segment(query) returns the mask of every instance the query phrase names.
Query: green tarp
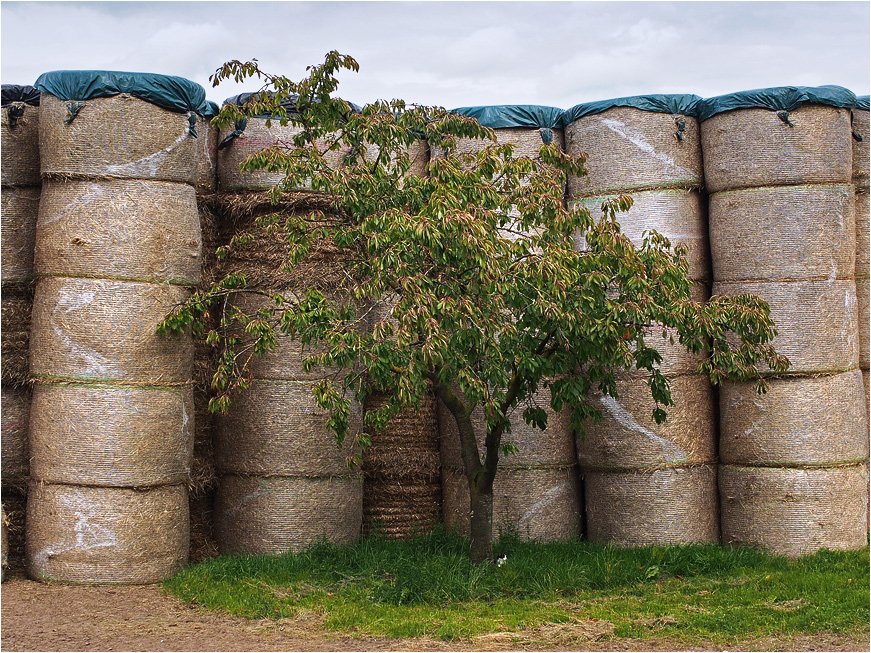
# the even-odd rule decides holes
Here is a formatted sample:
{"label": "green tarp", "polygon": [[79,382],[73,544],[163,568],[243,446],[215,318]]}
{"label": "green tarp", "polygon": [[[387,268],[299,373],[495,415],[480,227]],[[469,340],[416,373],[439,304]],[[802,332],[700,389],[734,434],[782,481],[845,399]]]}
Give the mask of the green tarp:
{"label": "green tarp", "polygon": [[787,86],[750,90],[704,99],[698,103],[698,117],[700,122],[727,111],[750,108],[760,108],[787,113],[805,104],[818,104],[851,109],[856,108],[856,95],[849,90],[839,86],[829,85],[820,87]]}
{"label": "green tarp", "polygon": [[451,112],[474,118],[483,126],[494,129],[505,128],[523,128],[556,129],[563,127],[563,110],[555,107],[532,105],[495,105],[491,106],[475,106],[452,109]]}
{"label": "green tarp", "polygon": [[563,119],[566,125],[585,116],[598,114],[615,107],[625,107],[636,108],[643,111],[676,115],[696,116],[696,108],[702,97],[691,94],[651,94],[647,95],[630,96],[600,101],[579,104],[565,111]]}
{"label": "green tarp", "polygon": [[867,110],[871,109],[871,96],[865,95],[867,96],[861,96],[857,97],[856,109]]}

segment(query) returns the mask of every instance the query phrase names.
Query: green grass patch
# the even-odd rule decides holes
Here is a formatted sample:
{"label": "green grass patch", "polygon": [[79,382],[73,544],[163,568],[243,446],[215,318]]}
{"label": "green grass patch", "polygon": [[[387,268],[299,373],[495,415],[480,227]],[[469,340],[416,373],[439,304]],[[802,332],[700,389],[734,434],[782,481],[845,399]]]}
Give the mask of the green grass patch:
{"label": "green grass patch", "polygon": [[750,549],[727,548],[716,545],[622,549],[579,541],[543,544],[521,542],[515,537],[503,537],[497,544],[497,552],[509,555],[504,565],[470,563],[468,541],[438,530],[410,541],[395,541],[366,536],[351,548],[319,543],[304,551],[277,556],[222,556],[186,569],[165,583],[167,589],[187,602],[247,618],[286,618],[315,613],[327,629],[384,637],[426,637],[449,640],[503,632],[520,636],[559,624],[552,632],[579,638],[675,636],[687,641],[828,632],[850,632],[869,627],[869,550],[847,552],[822,551],[795,561]]}

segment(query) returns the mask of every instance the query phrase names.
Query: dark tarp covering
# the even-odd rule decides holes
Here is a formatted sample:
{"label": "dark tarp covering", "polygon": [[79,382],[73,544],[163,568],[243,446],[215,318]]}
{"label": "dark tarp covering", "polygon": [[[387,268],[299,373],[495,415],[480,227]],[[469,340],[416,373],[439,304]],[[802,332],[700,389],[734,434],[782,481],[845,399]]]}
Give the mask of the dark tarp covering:
{"label": "dark tarp covering", "polygon": [[35,87],[27,85],[22,85],[2,84],[2,101],[1,105],[4,107],[14,102],[21,102],[33,106],[39,106],[40,93]]}
{"label": "dark tarp covering", "polygon": [[[249,102],[257,93],[252,93],[248,92],[236,95],[226,99],[223,103],[224,105],[231,104],[242,106]],[[287,115],[298,113],[296,104],[299,96],[294,93],[283,100],[280,105],[285,109]],[[361,107],[351,102],[345,101],[348,105],[353,113],[360,114],[362,111]],[[275,118],[278,116],[257,115],[258,118]],[[274,93],[268,90],[266,93],[270,96]]]}
{"label": "dark tarp covering", "polygon": [[564,112],[563,120],[566,125],[585,116],[598,114],[615,107],[628,107],[650,112],[689,116],[693,117],[697,115],[697,105],[703,99],[699,96],[691,94],[652,94],[648,95],[630,96],[600,101],[579,104]]}
{"label": "dark tarp covering", "polygon": [[871,109],[871,96],[865,95],[867,96],[861,96],[857,97],[856,109],[867,110]]}
{"label": "dark tarp covering", "polygon": [[220,108],[214,101],[207,100],[205,109],[201,114],[204,118],[211,119],[218,115]]}
{"label": "dark tarp covering", "polygon": [[451,112],[477,119],[480,124],[486,127],[494,129],[505,128],[523,128],[554,129],[563,128],[563,110],[554,107],[534,105],[496,105],[492,106],[482,106],[462,107],[450,110]]}
{"label": "dark tarp covering", "polygon": [[35,83],[36,89],[67,101],[80,102],[94,98],[109,97],[124,93],[174,112],[194,112],[203,115],[207,110],[205,91],[202,86],[184,78],[150,73],[139,73],[85,70],[43,72]]}
{"label": "dark tarp covering", "polygon": [[789,112],[805,104],[820,104],[851,109],[856,106],[856,95],[841,86],[828,85],[818,87],[788,86],[744,91],[700,100],[698,107],[698,117],[701,122],[721,113],[737,109],[756,108],[768,109],[778,112]]}

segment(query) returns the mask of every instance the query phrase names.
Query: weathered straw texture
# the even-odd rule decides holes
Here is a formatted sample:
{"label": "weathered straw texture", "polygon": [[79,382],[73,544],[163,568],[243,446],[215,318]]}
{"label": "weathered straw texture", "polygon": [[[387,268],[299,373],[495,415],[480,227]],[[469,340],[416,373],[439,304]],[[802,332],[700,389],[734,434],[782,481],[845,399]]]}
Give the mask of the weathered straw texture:
{"label": "weathered straw texture", "polygon": [[715,281],[761,280],[766,281],[843,278],[853,277],[856,245],[854,207],[854,192],[851,184],[834,185],[790,186],[744,189],[716,193],[710,196],[710,238]]}
{"label": "weathered straw texture", "polygon": [[789,113],[790,126],[781,120],[775,111],[759,108],[740,109],[717,114],[701,124],[701,137],[706,187],[709,194],[732,189],[782,185],[837,184],[850,183],[852,167],[852,141],[850,123],[850,110],[823,105],[804,105]]}
{"label": "weathered straw texture", "polygon": [[38,275],[83,277],[191,285],[200,281],[202,241],[195,192],[192,185],[133,179],[88,181],[47,181],[42,188],[36,237],[35,268]]}
{"label": "weathered straw texture", "polygon": [[[426,169],[430,159],[430,149],[427,142],[423,138],[415,141],[405,149],[409,157],[410,167],[404,176],[424,176],[427,174]],[[370,144],[366,146],[365,160],[374,162],[378,156],[380,148]],[[391,156],[390,165],[396,160]],[[436,147],[433,156],[437,155],[438,151]]]}
{"label": "weathered straw texture", "polygon": [[856,278],[858,313],[859,364],[861,368],[867,369],[871,364],[871,343],[869,343],[869,313],[871,313],[871,298],[869,298],[869,278]]}
{"label": "weathered straw texture", "polygon": [[188,483],[193,450],[194,420],[192,390],[188,387],[160,389],[95,387],[78,385],[61,386],[36,384],[34,388],[30,427],[31,477],[41,482],[108,487],[140,487]]}
{"label": "weathered straw texture", "polygon": [[31,392],[25,388],[9,388],[2,386],[2,411],[0,411],[0,425],[2,425],[2,467],[0,475],[4,487],[11,484],[18,484],[29,475],[29,460],[28,429],[31,401]]}
{"label": "weathered straw texture", "polygon": [[[494,130],[497,143],[502,144],[510,143],[515,146],[513,153],[515,157],[526,157],[538,160],[540,149],[544,143],[540,130],[533,128],[499,128]],[[459,138],[455,154],[459,155],[475,153],[492,144],[490,140],[484,139]],[[559,145],[560,149],[564,150],[565,137],[562,129],[551,129],[553,140]],[[444,152],[441,148],[432,147],[432,158],[444,157]]]}
{"label": "weathered straw texture", "polygon": [[327,426],[327,415],[317,404],[312,391],[313,384],[306,382],[295,382],[255,380],[235,401],[227,416],[218,417],[215,434],[215,460],[217,468],[225,473],[267,476],[295,476],[316,477],[349,476],[345,459],[360,452],[352,442],[361,425],[361,415],[358,406],[353,402],[348,434],[341,449],[337,445],[335,436]]}
{"label": "weathered straw texture", "polygon": [[18,119],[15,127],[10,127],[7,110],[0,111],[0,158],[0,178],[3,186],[35,186],[41,183],[40,175],[39,108],[16,102],[24,108],[24,115]]}
{"label": "weathered straw texture", "polygon": [[[858,313],[855,280],[775,282],[714,282],[713,295],[733,296],[747,293],[757,296],[769,304],[778,335],[772,342],[779,353],[788,357],[791,363],[789,373],[831,373],[849,370],[858,365]],[[767,367],[760,366],[760,371],[767,372]]]}
{"label": "weathered straw texture", "polygon": [[0,268],[2,268],[2,282],[23,281],[32,278],[37,219],[39,207],[41,190],[40,186],[20,187],[3,186],[0,195],[2,206],[0,210]]}
{"label": "weathered straw texture", "polygon": [[[629,192],[648,189],[681,188],[688,189],[702,187],[702,159],[697,119],[691,117],[651,112],[629,107],[614,107],[604,112],[577,120],[565,127],[566,153],[573,155],[586,154],[588,175],[579,178],[570,175],[568,182],[568,195],[570,199],[620,192]],[[678,119],[685,124],[682,141],[676,137]]]}
{"label": "weathered straw texture", "polygon": [[213,513],[212,509],[213,499],[213,492],[200,496],[196,496],[191,492],[189,503],[190,515],[190,563],[196,564],[218,556],[219,554],[213,531]]}
{"label": "weathered straw texture", "polygon": [[865,395],[865,399],[866,415],[871,416],[871,372],[867,369],[863,369],[862,372],[863,383]]}
{"label": "weathered straw texture", "polygon": [[214,196],[197,195],[197,202],[202,242],[202,250],[200,284],[200,288],[207,288],[218,278],[218,262],[216,251],[220,244],[220,217]]}
{"label": "weathered straw texture", "polygon": [[869,110],[854,109],[852,127],[853,131],[861,136],[861,142],[853,139],[852,146],[853,151],[852,168],[852,181],[858,187],[868,188],[869,184],[869,153],[871,153],[871,124],[869,124]]}
{"label": "weathered straw texture", "polygon": [[723,543],[729,545],[765,547],[778,554],[794,557],[812,553],[822,548],[841,550],[859,549],[867,545],[868,507],[868,463],[850,466],[827,468],[778,468],[721,466],[719,474]]}
{"label": "weathered straw texture", "polygon": [[623,470],[706,463],[715,461],[716,421],[714,391],[706,377],[689,375],[671,379],[672,397],[677,405],[667,408],[668,420],[659,426],[652,420],[652,411],[656,407],[645,379],[618,379],[619,400],[599,394],[596,406],[604,415],[598,424],[586,423],[586,437],[577,437],[578,462],[584,470]]}
{"label": "weathered straw texture", "polygon": [[11,566],[17,566],[17,562],[23,567],[25,548],[26,515],[27,499],[27,484],[17,484],[13,486],[3,487],[2,503],[5,514],[5,522],[7,538],[7,563]]}
{"label": "weathered straw texture", "polygon": [[69,115],[66,102],[48,94],[42,94],[39,111],[39,140],[42,177],[123,178],[158,180],[194,184],[197,178],[198,140],[190,134],[188,114],[173,112],[125,94],[88,100],[70,124],[64,123]]}
{"label": "weathered straw texture", "polygon": [[857,278],[868,278],[871,273],[871,192],[867,189],[861,189],[856,192],[855,202],[856,246],[856,266],[855,270]]}
{"label": "weathered straw texture", "polygon": [[197,141],[198,155],[196,186],[198,193],[204,193],[208,194],[217,192],[217,162],[219,139],[219,130],[213,127],[211,119],[199,117],[196,127],[198,135]]}
{"label": "weathered straw texture", "polygon": [[190,338],[184,335],[156,335],[156,325],[169,311],[187,297],[189,291],[179,286],[101,280],[46,277],[38,282],[34,303],[31,337],[31,373],[37,376],[89,381],[106,380],[135,384],[174,384],[190,382],[192,368],[193,346]]}
{"label": "weathered straw texture", "polygon": [[[578,537],[580,533],[580,506],[577,468],[564,467],[499,469],[494,481],[493,496],[493,535],[508,531],[516,531],[522,540],[557,541]],[[465,535],[469,534],[469,518],[470,504],[468,482],[463,471],[455,468],[444,468],[442,477],[444,525],[447,529]]]}
{"label": "weathered straw texture", "polygon": [[648,471],[600,471],[586,472],[584,476],[587,534],[591,541],[629,547],[718,542],[719,535],[716,467],[712,465],[691,466]]}
{"label": "weathered straw texture", "polygon": [[[693,280],[710,280],[711,271],[708,241],[708,227],[705,202],[700,192],[680,189],[643,191],[632,194],[633,206],[629,211],[618,215],[621,230],[638,247],[642,244],[645,231],[654,230],[668,238],[673,247],[679,244],[686,245],[689,265],[689,278]],[[580,204],[586,208],[595,220],[602,217],[601,205],[609,196],[596,196],[570,202],[571,209]],[[583,242],[579,242],[579,247],[583,249]]]}
{"label": "weathered straw texture", "polygon": [[2,364],[0,368],[3,387],[25,387],[28,382],[29,350],[32,304],[32,296],[30,292],[20,293],[15,289],[4,285],[0,299],[0,345],[0,355],[2,355]]}
{"label": "weathered straw texture", "polygon": [[363,533],[377,533],[387,538],[396,539],[407,538],[430,531],[440,520],[442,496],[441,481],[417,483],[410,481],[393,479],[391,483],[365,478],[363,489]]}
{"label": "weathered straw texture", "polygon": [[111,583],[142,584],[159,582],[181,570],[188,560],[189,542],[189,521],[187,488],[183,486],[167,486],[144,490],[121,488],[96,488],[65,485],[55,485],[32,482],[29,489],[27,512],[26,569],[28,576],[34,579],[83,584],[107,584]]}
{"label": "weathered straw texture", "polygon": [[215,536],[221,553],[278,554],[291,550],[299,550],[323,538],[338,544],[352,544],[360,537],[362,517],[362,479],[358,477],[328,478],[303,478],[223,476],[216,494],[214,520]]}
{"label": "weathered straw texture", "polygon": [[[371,428],[371,444],[363,453],[362,468],[368,484],[377,478],[387,484],[387,480],[408,481],[416,483],[430,482],[438,486],[440,465],[438,417],[436,411],[436,398],[431,394],[427,394],[422,398],[419,412],[409,407],[390,420],[384,430],[376,431]],[[375,411],[386,403],[385,395],[377,393],[366,399],[365,412]]]}
{"label": "weathered straw texture", "polygon": [[767,393],[760,395],[755,391],[753,382],[737,383],[725,382],[720,391],[721,436],[720,443],[720,458],[723,463],[769,466],[803,464],[834,464],[864,460],[868,458],[869,436],[864,404],[864,390],[861,371],[855,371],[828,376],[771,379]]}
{"label": "weathered straw texture", "polygon": [[0,581],[5,580],[5,575],[7,566],[8,552],[9,548],[8,546],[7,523],[5,509],[0,505],[0,529],[2,529],[0,536]]}

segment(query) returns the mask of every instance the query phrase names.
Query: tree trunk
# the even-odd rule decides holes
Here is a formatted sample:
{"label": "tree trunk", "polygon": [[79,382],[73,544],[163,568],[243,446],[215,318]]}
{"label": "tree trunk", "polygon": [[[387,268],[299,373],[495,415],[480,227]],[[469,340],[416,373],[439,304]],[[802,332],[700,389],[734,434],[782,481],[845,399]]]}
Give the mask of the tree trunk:
{"label": "tree trunk", "polygon": [[481,482],[476,482],[476,479],[469,479],[470,497],[470,520],[471,554],[472,562],[477,563],[493,558],[493,479],[486,479],[487,473],[482,469],[479,477]]}

